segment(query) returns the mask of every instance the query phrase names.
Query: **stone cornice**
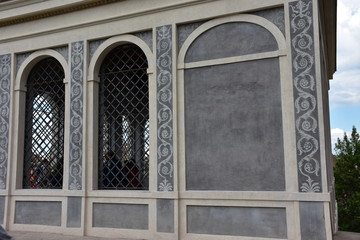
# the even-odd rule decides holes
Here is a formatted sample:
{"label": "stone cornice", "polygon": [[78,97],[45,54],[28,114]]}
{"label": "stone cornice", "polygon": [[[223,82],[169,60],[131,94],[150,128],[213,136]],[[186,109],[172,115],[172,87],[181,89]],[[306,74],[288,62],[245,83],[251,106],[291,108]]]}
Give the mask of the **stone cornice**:
{"label": "stone cornice", "polygon": [[115,2],[123,1],[125,0],[95,0],[91,1],[85,1],[81,3],[73,4],[69,5],[65,4],[61,7],[59,7],[55,9],[50,9],[33,13],[22,15],[8,19],[0,19],[0,27],[16,24],[26,22],[32,21],[45,18],[59,15],[73,12],[81,10],[99,6]]}

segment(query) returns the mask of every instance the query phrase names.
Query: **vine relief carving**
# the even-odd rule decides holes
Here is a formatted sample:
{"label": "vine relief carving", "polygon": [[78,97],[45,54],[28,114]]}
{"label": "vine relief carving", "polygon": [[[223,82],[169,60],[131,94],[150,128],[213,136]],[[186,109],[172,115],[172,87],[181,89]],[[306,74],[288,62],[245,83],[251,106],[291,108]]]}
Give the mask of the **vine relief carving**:
{"label": "vine relief carving", "polygon": [[11,54],[0,55],[0,116],[0,189],[6,189],[7,167],[8,158],[9,128],[10,102],[10,86],[11,78],[10,80],[11,74]]}
{"label": "vine relief carving", "polygon": [[174,170],[173,161],[173,132],[172,87],[173,76],[172,73],[172,25],[167,25],[156,28],[156,51],[157,87],[157,141],[158,169],[158,191],[173,191],[173,174]]}
{"label": "vine relief carving", "polygon": [[315,68],[313,29],[312,8],[312,0],[300,0],[290,3],[289,7],[290,13],[291,40],[292,52],[292,64],[294,91],[295,114],[297,159],[298,169],[299,191],[304,192],[322,192],[321,183],[321,173],[318,119]]}
{"label": "vine relief carving", "polygon": [[72,190],[82,190],[82,141],[83,135],[82,131],[83,123],[83,76],[84,54],[84,42],[76,42],[71,44],[71,86],[70,97],[71,101],[70,108],[70,146],[69,150],[70,154],[69,189]]}

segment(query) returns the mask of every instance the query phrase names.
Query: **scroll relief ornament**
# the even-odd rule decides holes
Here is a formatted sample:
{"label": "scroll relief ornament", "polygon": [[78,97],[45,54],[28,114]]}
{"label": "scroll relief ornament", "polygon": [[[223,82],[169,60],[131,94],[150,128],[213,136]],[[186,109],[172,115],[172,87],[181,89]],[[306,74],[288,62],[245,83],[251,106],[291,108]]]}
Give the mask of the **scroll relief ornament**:
{"label": "scroll relief ornament", "polygon": [[71,53],[71,100],[70,131],[71,129],[70,138],[70,184],[69,186],[70,190],[81,190],[82,176],[82,144],[83,108],[83,75],[84,53],[84,42],[76,42],[72,44]]}
{"label": "scroll relief ornament", "polygon": [[172,29],[170,25],[157,28],[157,90],[158,88],[157,97],[157,102],[158,109],[157,113],[158,127],[157,135],[158,141],[158,147],[157,151],[158,157],[158,191],[173,191],[173,173],[174,169],[173,164],[173,130],[172,121],[173,117],[172,104],[172,60],[171,56],[172,52]]}
{"label": "scroll relief ornament", "polygon": [[297,152],[299,179],[299,190],[302,192],[321,192],[321,187],[319,141],[317,114],[316,83],[315,76],[314,43],[312,35],[313,28],[312,13],[312,1],[301,1],[290,4],[293,63],[294,89],[296,126],[297,142]]}

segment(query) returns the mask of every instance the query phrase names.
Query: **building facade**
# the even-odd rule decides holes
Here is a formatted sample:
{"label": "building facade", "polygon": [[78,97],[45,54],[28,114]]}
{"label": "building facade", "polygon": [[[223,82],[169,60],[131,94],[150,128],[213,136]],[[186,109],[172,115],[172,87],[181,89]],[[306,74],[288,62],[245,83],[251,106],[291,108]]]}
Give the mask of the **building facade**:
{"label": "building facade", "polygon": [[111,238],[185,240],[276,239],[329,240],[336,231],[337,221],[333,186],[328,101],[329,80],[336,69],[336,1],[314,0],[94,0],[13,0],[0,2],[0,223],[12,231],[42,231],[75,235],[101,236]]}

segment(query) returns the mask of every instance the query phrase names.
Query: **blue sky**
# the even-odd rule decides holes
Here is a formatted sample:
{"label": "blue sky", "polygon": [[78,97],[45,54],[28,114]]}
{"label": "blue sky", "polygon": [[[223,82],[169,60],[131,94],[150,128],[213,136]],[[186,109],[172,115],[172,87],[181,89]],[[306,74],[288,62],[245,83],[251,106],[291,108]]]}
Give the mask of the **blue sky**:
{"label": "blue sky", "polygon": [[360,132],[360,0],[338,0],[337,29],[337,71],[334,75],[333,80],[330,80],[330,89],[329,93],[330,103],[330,111],[331,131],[333,146],[338,137],[342,138],[345,132],[350,133],[353,125],[355,125]]}

